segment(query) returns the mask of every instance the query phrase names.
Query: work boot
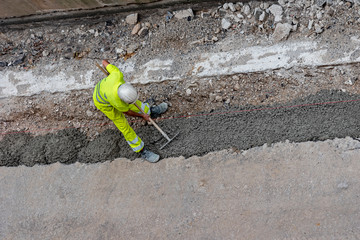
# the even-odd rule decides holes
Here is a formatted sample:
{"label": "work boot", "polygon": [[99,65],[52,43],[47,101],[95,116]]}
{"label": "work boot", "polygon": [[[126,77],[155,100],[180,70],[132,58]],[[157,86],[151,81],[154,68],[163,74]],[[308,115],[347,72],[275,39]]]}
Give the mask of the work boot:
{"label": "work boot", "polygon": [[159,155],[154,153],[149,150],[148,151],[145,147],[140,153],[141,153],[141,157],[146,160],[152,163],[155,163],[159,161],[160,157]]}
{"label": "work boot", "polygon": [[168,104],[164,102],[156,106],[154,106],[150,108],[151,114],[151,118],[156,118],[158,117],[168,109]]}

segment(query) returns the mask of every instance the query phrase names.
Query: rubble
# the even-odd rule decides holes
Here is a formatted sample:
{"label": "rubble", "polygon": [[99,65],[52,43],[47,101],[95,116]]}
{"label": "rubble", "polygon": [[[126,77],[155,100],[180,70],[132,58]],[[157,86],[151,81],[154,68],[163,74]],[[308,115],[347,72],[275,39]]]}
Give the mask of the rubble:
{"label": "rubble", "polygon": [[135,25],[138,21],[138,13],[133,13],[135,14],[131,14],[127,16],[125,20],[126,20],[127,23],[131,25]]}
{"label": "rubble", "polygon": [[280,22],[282,19],[283,10],[281,6],[279,5],[273,4],[268,10],[273,16],[274,14],[275,19],[273,20],[276,22]]}
{"label": "rubble", "polygon": [[315,32],[318,33],[318,34],[323,32],[323,26],[319,25],[321,24],[316,23],[314,27],[315,27]]}
{"label": "rubble", "polygon": [[140,32],[139,30],[138,34],[140,37],[144,37],[148,34],[149,30],[147,27],[142,27],[144,28],[140,29]]}
{"label": "rubble", "polygon": [[247,4],[245,4],[242,9],[242,12],[247,16],[251,13],[251,9],[249,5]]}
{"label": "rubble", "polygon": [[135,52],[137,49],[138,51],[139,45],[140,44],[138,44],[134,43],[136,44],[132,44],[127,47],[126,52],[127,54],[131,54]]}
{"label": "rubble", "polygon": [[[166,55],[170,57],[180,54],[199,50],[204,51],[216,42],[221,42],[230,36],[238,37],[241,41],[248,42],[256,41],[260,43],[268,40],[281,41],[288,39],[295,39],[302,36],[311,37],[322,35],[328,38],[334,37],[330,32],[335,28],[345,32],[341,35],[349,35],[350,30],[356,28],[360,23],[354,16],[358,16],[360,10],[359,1],[329,0],[320,1],[302,0],[298,1],[281,0],[270,3],[261,1],[230,2],[217,6],[202,9],[198,12],[194,12],[192,8],[176,10],[172,12],[165,10],[158,10],[162,14],[141,16],[142,12],[130,14],[114,15],[112,19],[93,19],[93,24],[89,24],[86,20],[81,20],[72,27],[61,21],[55,26],[38,25],[32,28],[25,25],[23,32],[2,27],[0,38],[5,41],[0,41],[0,68],[10,68],[28,69],[49,62],[49,58],[58,61],[70,61],[82,59],[98,59],[105,58],[116,59],[127,54],[136,54],[136,58],[140,61],[146,61],[154,52],[160,56]],[[138,22],[140,15],[143,22]]]}
{"label": "rubble", "polygon": [[194,13],[193,13],[192,9],[185,9],[187,10],[182,10],[174,12],[174,14],[175,18],[180,19],[188,18],[192,19],[194,17]]}
{"label": "rubble", "polygon": [[141,25],[142,24],[138,23],[133,27],[131,34],[133,35],[137,34],[140,30],[141,29]]}
{"label": "rubble", "polygon": [[273,40],[276,42],[286,39],[289,35],[291,30],[292,30],[292,25],[287,23],[281,24],[283,23],[277,23],[275,30],[272,36]]}
{"label": "rubble", "polygon": [[48,50],[44,50],[42,53],[43,56],[45,57],[49,55],[50,54]]}
{"label": "rubble", "polygon": [[221,22],[221,24],[222,28],[226,30],[230,28],[232,24],[231,23],[228,19],[224,18],[223,18]]}
{"label": "rubble", "polygon": [[233,3],[229,3],[228,5],[230,10],[233,12],[237,11],[236,10],[235,5]]}

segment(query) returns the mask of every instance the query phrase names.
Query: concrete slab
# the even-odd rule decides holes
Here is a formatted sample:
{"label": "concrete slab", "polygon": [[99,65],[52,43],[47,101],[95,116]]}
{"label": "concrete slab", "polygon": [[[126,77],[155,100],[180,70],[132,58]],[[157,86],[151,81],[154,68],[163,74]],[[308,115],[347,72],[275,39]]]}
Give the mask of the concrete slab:
{"label": "concrete slab", "polygon": [[349,138],[321,142],[291,143],[278,143],[271,147],[264,146],[240,152],[224,151],[212,153],[202,157],[164,159],[157,164],[152,164],[136,160],[132,162],[123,159],[92,165],[78,164],[67,165],[57,164],[43,166],[8,168],[0,167],[0,239],[183,239],[358,239],[360,235],[360,216],[359,197],[360,185],[358,175],[360,168],[360,141]]}

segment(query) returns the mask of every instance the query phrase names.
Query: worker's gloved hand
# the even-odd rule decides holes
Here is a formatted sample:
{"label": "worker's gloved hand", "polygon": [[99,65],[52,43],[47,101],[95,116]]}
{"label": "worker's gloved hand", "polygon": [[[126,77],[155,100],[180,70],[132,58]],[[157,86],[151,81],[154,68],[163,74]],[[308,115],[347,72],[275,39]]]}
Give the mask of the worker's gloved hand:
{"label": "worker's gloved hand", "polygon": [[148,122],[150,121],[150,116],[148,114],[144,114],[143,113],[142,118]]}

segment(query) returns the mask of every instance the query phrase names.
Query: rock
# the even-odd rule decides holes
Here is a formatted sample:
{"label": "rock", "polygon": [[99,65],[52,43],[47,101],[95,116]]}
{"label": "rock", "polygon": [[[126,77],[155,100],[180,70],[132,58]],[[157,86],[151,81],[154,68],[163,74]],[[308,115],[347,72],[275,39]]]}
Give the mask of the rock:
{"label": "rock", "polygon": [[223,101],[223,98],[222,97],[217,95],[215,98],[216,103],[217,102],[219,102]]}
{"label": "rock", "polygon": [[251,13],[251,9],[249,5],[247,4],[245,4],[242,9],[242,11],[246,16],[250,14]]}
{"label": "rock", "polygon": [[273,14],[275,18],[274,21],[276,22],[280,22],[282,19],[283,9],[280,5],[274,4],[272,6],[267,9],[269,10],[271,14]]}
{"label": "rock", "polygon": [[23,63],[26,56],[24,55],[22,55],[22,56],[13,62],[12,65],[15,66]]}
{"label": "rock", "polygon": [[219,28],[217,28],[214,33],[217,34],[221,32],[221,29]]}
{"label": "rock", "polygon": [[206,18],[211,16],[211,12],[209,11],[201,11],[200,15],[201,17],[202,18]]}
{"label": "rock", "polygon": [[309,30],[311,30],[314,22],[314,20],[309,20],[308,27]]}
{"label": "rock", "polygon": [[87,110],[86,113],[88,117],[90,117],[94,114],[89,110]]}
{"label": "rock", "polygon": [[191,20],[194,16],[194,14],[192,10],[193,9],[185,9],[187,10],[182,10],[174,12],[174,14],[175,18],[180,19],[189,18],[190,16]]}
{"label": "rock", "polygon": [[264,10],[268,9],[270,5],[268,2],[263,2],[260,4],[260,8]]}
{"label": "rock", "polygon": [[227,14],[228,16],[228,12],[227,11],[223,9],[219,9],[219,14],[221,18],[222,16],[222,18],[226,16]]}
{"label": "rock", "polygon": [[0,62],[0,67],[4,67],[8,66],[8,63],[6,62]]}
{"label": "rock", "polygon": [[229,104],[231,100],[230,99],[230,98],[226,100],[225,103],[225,104]]}
{"label": "rock", "polygon": [[166,22],[168,22],[172,19],[174,15],[169,11],[167,11],[167,13],[165,17]]}
{"label": "rock", "polygon": [[294,25],[292,25],[292,31],[295,32],[297,31],[298,27],[298,25],[296,24]]}
{"label": "rock", "polygon": [[212,37],[211,41],[216,42],[218,41],[218,39],[215,35],[214,37]]}
{"label": "rock", "polygon": [[233,3],[229,3],[228,6],[230,10],[230,11],[235,12],[236,10],[236,9]]}
{"label": "rock", "polygon": [[234,90],[237,91],[241,90],[239,89],[241,88],[239,83],[236,83],[234,86]]}
{"label": "rock", "polygon": [[266,20],[267,16],[266,12],[264,10],[261,15],[260,15],[258,20],[262,22],[264,22]]}
{"label": "rock", "polygon": [[277,42],[287,38],[289,36],[290,32],[292,29],[292,25],[287,23],[281,24],[283,23],[277,23],[275,30],[272,36],[273,40]]}
{"label": "rock", "polygon": [[284,6],[286,5],[286,1],[284,0],[279,0],[278,3],[279,5]]}
{"label": "rock", "polygon": [[241,23],[243,21],[241,19],[236,16],[232,16],[233,20],[237,23]]}
{"label": "rock", "polygon": [[87,33],[83,31],[82,30],[78,28],[74,30],[74,34],[75,33],[78,35],[84,35]]}
{"label": "rock", "polygon": [[120,55],[125,55],[126,53],[127,52],[123,49],[121,48],[117,48],[116,47],[115,52]]}
{"label": "rock", "polygon": [[236,16],[240,19],[244,19],[244,16],[240,13],[239,12]]}
{"label": "rock", "polygon": [[223,29],[228,30],[231,26],[231,22],[228,20],[224,18],[223,18],[221,22],[221,25]]}
{"label": "rock", "polygon": [[315,24],[315,32],[319,34],[323,32],[324,31],[323,27],[319,24]]}
{"label": "rock", "polygon": [[254,12],[255,20],[260,21],[260,17],[263,13],[263,12],[260,8],[256,8]]}
{"label": "rock", "polygon": [[138,23],[133,27],[131,34],[133,35],[137,34],[140,30],[141,29],[141,25],[142,24]]}
{"label": "rock", "polygon": [[324,6],[327,1],[328,0],[316,0],[316,2],[315,2],[317,6],[322,7]]}
{"label": "rock", "polygon": [[321,20],[320,19],[322,18],[323,14],[321,11],[318,11],[316,14],[317,19]]}
{"label": "rock", "polygon": [[128,24],[133,25],[137,23],[138,21],[138,13],[133,13],[135,14],[131,14],[126,17],[126,19],[125,19]]}
{"label": "rock", "polygon": [[186,91],[186,95],[189,96],[190,96],[192,92],[191,89],[187,89]]}
{"label": "rock", "polygon": [[129,45],[129,46],[126,50],[127,54],[131,54],[135,52],[139,47],[139,45],[137,44],[133,44]]}
{"label": "rock", "polygon": [[355,80],[354,79],[350,79],[345,82],[343,83],[346,85],[350,85],[350,86],[354,85]]}
{"label": "rock", "polygon": [[144,37],[148,34],[149,30],[147,27],[142,27],[144,28],[140,29],[140,32],[139,30],[138,34],[140,37]]}
{"label": "rock", "polygon": [[241,4],[243,3],[239,2],[235,4],[235,7],[236,11],[240,11],[241,10],[243,5]]}
{"label": "rock", "polygon": [[44,50],[42,53],[43,56],[45,57],[49,55],[50,54],[48,50]]}
{"label": "rock", "polygon": [[224,10],[228,10],[229,8],[229,3],[224,3],[223,8]]}
{"label": "rock", "polygon": [[41,31],[35,33],[35,35],[36,37],[41,38],[42,38],[44,34],[42,33],[44,32],[39,32]]}
{"label": "rock", "polygon": [[209,95],[209,98],[210,102],[214,102],[216,97],[216,94],[212,93]]}
{"label": "rock", "polygon": [[237,75],[233,75],[232,78],[233,80],[238,81],[240,80],[240,77]]}

